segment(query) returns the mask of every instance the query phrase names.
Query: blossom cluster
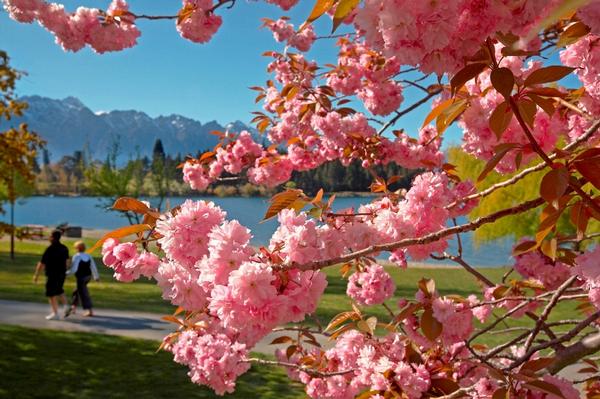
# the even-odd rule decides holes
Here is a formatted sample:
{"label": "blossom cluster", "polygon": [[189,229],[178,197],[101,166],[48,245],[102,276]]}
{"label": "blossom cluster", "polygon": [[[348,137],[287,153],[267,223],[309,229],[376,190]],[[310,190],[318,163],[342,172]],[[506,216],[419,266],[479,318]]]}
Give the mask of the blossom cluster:
{"label": "blossom cluster", "polygon": [[337,67],[328,73],[328,84],[335,90],[344,95],[351,95],[356,93],[358,98],[362,101],[367,109],[374,115],[388,115],[399,107],[403,100],[402,91],[402,86],[392,78],[400,71],[400,64],[396,57],[386,58],[380,53],[362,43],[356,43],[344,39],[339,42],[340,48]]}
{"label": "blossom cluster", "polygon": [[273,33],[274,39],[278,42],[287,42],[288,45],[295,48],[300,51],[305,52],[309,51],[316,38],[316,35],[311,24],[298,32],[295,32],[294,25],[288,22],[287,19],[281,18],[276,21],[267,20],[265,24]]}
{"label": "blossom cluster", "polygon": [[65,50],[78,51],[88,44],[96,53],[102,53],[110,51],[119,51],[134,46],[137,42],[140,32],[135,24],[135,19],[131,13],[125,0],[113,0],[106,12],[90,8],[80,7],[73,13],[67,12],[62,4],[50,3],[43,0],[3,0],[5,8],[11,17],[20,22],[30,23],[35,21],[55,35],[57,43],[61,45]]}
{"label": "blossom cluster", "polygon": [[465,59],[470,57],[479,50],[482,40],[488,37],[493,37],[496,32],[511,32],[516,35],[527,34],[532,27],[549,13],[558,2],[545,0],[486,2],[475,0],[455,0],[439,2],[414,2],[407,0],[367,0],[362,7],[358,9],[354,22],[357,29],[370,47],[380,50],[386,57],[396,57],[401,64],[417,66],[425,73],[434,73],[441,75],[447,72],[454,73],[462,67]]}
{"label": "blossom cluster", "polygon": [[103,243],[102,250],[103,263],[114,271],[113,277],[117,280],[123,282],[130,282],[137,279],[141,276],[150,278],[154,276],[159,266],[160,260],[154,253],[145,251],[140,253],[137,248],[136,244],[129,242],[119,243],[118,239],[110,238]]}
{"label": "blossom cluster", "polygon": [[573,270],[573,273],[583,282],[585,287],[588,291],[590,301],[595,307],[600,309],[600,245],[591,250],[579,255],[576,259],[576,266]]}
{"label": "blossom cluster", "polygon": [[194,383],[210,386],[218,395],[234,392],[235,386],[235,381],[238,376],[244,373],[251,367],[246,360],[248,353],[246,345],[233,341],[226,335],[222,333],[211,333],[189,329],[181,333],[174,342],[170,342],[170,336],[165,339],[165,348],[174,354],[174,361],[189,367],[189,376]]}
{"label": "blossom cluster", "polygon": [[[560,58],[564,65],[575,68],[574,72],[585,88],[585,92],[580,100],[579,105],[583,112],[596,116],[600,114],[600,32],[593,34],[589,34],[578,41],[566,47],[560,54]],[[573,140],[581,136],[591,125],[591,121],[583,115],[574,112],[569,118],[568,122],[569,128],[569,138]],[[599,2],[594,2],[587,7],[598,7]]]}
{"label": "blossom cluster", "polygon": [[525,278],[534,279],[541,283],[546,289],[551,290],[558,288],[564,281],[568,279],[571,274],[570,267],[559,261],[554,262],[538,251],[532,251],[515,257],[514,269]]}
{"label": "blossom cluster", "polygon": [[217,31],[222,23],[222,18],[211,12],[213,5],[213,0],[183,0],[183,7],[182,11],[185,13],[185,17],[181,18],[177,21],[177,29],[181,36],[193,42],[200,43],[207,43]]}
{"label": "blossom cluster", "polygon": [[225,220],[226,213],[211,202],[186,200],[176,211],[156,221],[156,232],[160,237],[158,243],[165,256],[162,260],[147,251],[139,255],[135,243],[119,243],[113,239],[106,240],[102,249],[104,263],[115,270],[115,277],[121,281],[131,281],[143,275],[155,278],[166,299],[185,310],[206,315],[202,324],[211,324],[210,334],[186,333],[178,336],[168,347],[175,355],[175,361],[188,365],[193,382],[210,386],[218,393],[229,392],[233,389],[235,378],[249,367],[244,361],[247,351],[277,325],[304,320],[305,315],[313,312],[327,284],[324,274],[318,271],[303,271],[292,269],[281,273],[259,258],[250,244],[251,235],[247,229],[234,220]]}

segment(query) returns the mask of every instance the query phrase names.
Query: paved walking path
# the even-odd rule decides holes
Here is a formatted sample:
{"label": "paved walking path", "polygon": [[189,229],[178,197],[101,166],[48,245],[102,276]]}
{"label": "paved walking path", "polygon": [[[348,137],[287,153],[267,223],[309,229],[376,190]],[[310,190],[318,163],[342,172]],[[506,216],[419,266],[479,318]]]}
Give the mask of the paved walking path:
{"label": "paved walking path", "polygon": [[[94,309],[95,317],[82,317],[80,312],[62,320],[44,320],[49,310],[49,305],[39,303],[4,300],[0,299],[0,324],[16,325],[26,327],[52,329],[66,331],[88,332],[160,341],[166,335],[175,330],[174,324],[161,320],[162,315],[154,313],[100,309]],[[268,345],[275,338],[286,334],[282,332],[270,334],[266,337],[253,348],[254,353],[273,354],[278,345]],[[568,367],[558,374],[571,379],[577,376],[577,366],[573,365]],[[332,343],[318,338],[323,347],[330,347]]]}
{"label": "paved walking path", "polygon": [[[79,308],[78,313],[62,320],[46,320],[45,316],[49,313],[49,304],[4,300],[0,299],[0,324],[16,325],[26,327],[52,329],[66,331],[87,332],[154,340],[159,341],[169,333],[175,330],[175,324],[161,320],[162,314],[104,309],[94,309],[94,317],[83,317]],[[272,354],[277,346],[268,344],[275,338],[286,334],[282,332],[270,334],[253,348],[253,352]]]}

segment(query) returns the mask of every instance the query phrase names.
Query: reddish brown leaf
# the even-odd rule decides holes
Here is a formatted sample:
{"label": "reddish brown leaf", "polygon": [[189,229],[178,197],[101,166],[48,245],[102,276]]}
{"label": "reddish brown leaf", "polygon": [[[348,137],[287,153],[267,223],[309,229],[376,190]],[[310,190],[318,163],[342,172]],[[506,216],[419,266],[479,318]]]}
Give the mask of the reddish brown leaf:
{"label": "reddish brown leaf", "polygon": [[348,311],[340,313],[333,318],[328,325],[325,330],[325,332],[330,331],[334,329],[341,324],[348,320],[355,318],[356,314],[352,311]]}
{"label": "reddish brown leaf", "polygon": [[566,399],[565,398],[560,389],[555,385],[545,381],[541,380],[537,380],[533,381],[530,381],[523,384],[523,385],[532,390],[548,394],[557,396],[560,398]]}
{"label": "reddish brown leaf", "polygon": [[286,350],[286,355],[289,360],[294,354],[295,354],[298,349],[298,346],[296,345],[290,345]]}
{"label": "reddish brown leaf", "polygon": [[495,134],[499,141],[503,133],[507,128],[511,121],[513,116],[513,113],[508,103],[505,101],[498,105],[492,113],[489,119],[489,125],[491,129]]}
{"label": "reddish brown leaf", "polygon": [[549,203],[552,203],[560,198],[567,190],[569,182],[569,173],[566,167],[562,166],[551,170],[543,177],[540,186],[540,196]]}
{"label": "reddish brown leaf", "polygon": [[513,250],[513,256],[517,256],[531,251],[537,248],[538,244],[534,241],[529,240],[521,243],[516,246]]}
{"label": "reddish brown leaf", "polygon": [[517,102],[517,106],[521,115],[526,124],[531,128],[533,128],[536,113],[537,109],[536,105],[532,100],[522,99]]}
{"label": "reddish brown leaf", "polygon": [[509,399],[510,397],[507,388],[505,388],[503,387],[496,390],[493,394],[492,399]]}
{"label": "reddish brown leaf", "polygon": [[107,239],[112,238],[122,238],[131,235],[146,231],[151,229],[151,226],[146,224],[136,224],[128,226],[122,227],[112,231],[106,234],[99,240],[88,250],[85,252],[92,253],[96,249],[100,247]]}
{"label": "reddish brown leaf", "polygon": [[548,116],[552,116],[554,114],[555,110],[555,101],[549,98],[540,97],[540,96],[530,93],[528,93],[528,97],[536,104],[545,111]]}
{"label": "reddish brown leaf", "polygon": [[442,102],[432,109],[425,119],[422,125],[422,127],[426,126],[427,125],[432,121],[438,117],[443,111],[451,105],[452,105],[454,101],[453,97]]}
{"label": "reddish brown leaf", "polygon": [[568,45],[574,43],[582,37],[586,35],[590,32],[590,28],[582,22],[577,21],[566,28],[560,35],[556,45],[558,47],[563,47]]}
{"label": "reddish brown leaf", "polygon": [[586,208],[582,201],[579,201],[572,206],[570,214],[570,220],[572,224],[576,227],[577,231],[578,237],[582,238],[585,233],[590,217],[590,215],[586,212]]}
{"label": "reddish brown leaf", "polygon": [[270,345],[274,345],[286,343],[293,342],[293,340],[291,337],[287,336],[280,336],[271,341]]}
{"label": "reddish brown leaf", "polygon": [[526,93],[527,95],[532,94],[544,97],[552,97],[563,98],[567,96],[567,93],[561,91],[555,88],[549,87],[532,87],[534,88],[529,88]]}
{"label": "reddish brown leaf", "polygon": [[583,160],[578,160],[575,162],[573,164],[577,170],[581,175],[598,189],[600,189],[600,154],[594,157],[586,158]]}
{"label": "reddish brown leaf", "polygon": [[128,197],[121,197],[116,200],[112,208],[116,210],[129,211],[141,214],[145,214],[150,212],[150,208],[142,202],[134,198]]}
{"label": "reddish brown leaf", "polygon": [[487,67],[487,63],[474,63],[467,65],[456,73],[451,79],[451,92],[453,96],[467,82],[477,76]]}
{"label": "reddish brown leaf", "polygon": [[434,389],[440,393],[444,395],[448,395],[458,390],[460,387],[454,380],[447,378],[436,378],[431,380],[431,384]]}
{"label": "reddish brown leaf", "polygon": [[440,135],[451,125],[453,121],[461,115],[466,109],[469,105],[469,103],[466,99],[462,99],[454,102],[454,103],[442,111],[436,120],[436,127],[438,135]]}
{"label": "reddish brown leaf", "polygon": [[517,147],[517,144],[513,144],[507,143],[511,145],[505,145],[500,148],[496,153],[486,164],[483,170],[479,176],[476,182],[481,182],[495,167],[509,151]]}
{"label": "reddish brown leaf", "polygon": [[289,209],[296,205],[298,200],[304,196],[302,190],[296,189],[291,189],[277,194],[272,197],[270,201],[271,203],[263,219],[263,221],[275,216],[283,209]]}
{"label": "reddish brown leaf", "polygon": [[434,341],[442,332],[443,327],[441,323],[434,317],[431,309],[426,309],[423,313],[420,321],[421,329],[426,337],[432,341]]}
{"label": "reddish brown leaf", "polygon": [[555,65],[557,66],[550,66],[541,68],[534,71],[525,79],[524,86],[530,86],[540,84],[548,83],[560,80],[572,72],[575,68],[563,66]]}
{"label": "reddish brown leaf", "polygon": [[491,82],[493,87],[501,94],[507,99],[511,96],[515,82],[513,73],[510,69],[503,67],[492,70],[490,77]]}
{"label": "reddish brown leaf", "polygon": [[302,29],[307,24],[317,19],[332,8],[336,0],[317,0],[309,16],[306,21],[300,29]]}

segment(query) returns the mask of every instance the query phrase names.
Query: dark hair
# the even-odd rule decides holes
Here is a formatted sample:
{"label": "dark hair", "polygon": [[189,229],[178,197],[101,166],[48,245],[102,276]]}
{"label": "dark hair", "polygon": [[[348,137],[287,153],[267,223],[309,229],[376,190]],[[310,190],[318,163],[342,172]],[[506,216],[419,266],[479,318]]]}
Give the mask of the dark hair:
{"label": "dark hair", "polygon": [[52,230],[51,236],[55,241],[59,241],[62,235],[62,232],[59,230],[54,230],[53,232]]}

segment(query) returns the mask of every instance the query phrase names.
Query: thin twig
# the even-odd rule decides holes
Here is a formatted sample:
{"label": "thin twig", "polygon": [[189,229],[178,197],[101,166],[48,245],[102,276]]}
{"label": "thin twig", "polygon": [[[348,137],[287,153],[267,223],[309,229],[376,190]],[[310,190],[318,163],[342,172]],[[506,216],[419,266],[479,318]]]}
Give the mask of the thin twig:
{"label": "thin twig", "polygon": [[528,350],[531,346],[535,338],[539,332],[542,327],[542,324],[545,322],[553,308],[557,305],[561,296],[566,289],[574,282],[577,276],[572,276],[563,283],[554,293],[551,298],[549,302],[540,315],[537,321],[535,326],[525,343],[525,350]]}
{"label": "thin twig", "polygon": [[541,350],[551,347],[555,344],[559,344],[570,340],[577,335],[584,329],[600,317],[600,309],[575,326],[572,330],[562,336],[555,339],[536,346],[531,347],[527,352],[507,368],[507,370],[511,370],[519,366],[524,363],[535,353]]}
{"label": "thin twig", "polygon": [[397,111],[395,116],[389,121],[378,131],[378,135],[380,135],[391,126],[395,124],[401,117],[415,109],[425,103],[430,99],[440,93],[443,89],[439,88],[434,91],[430,92],[428,95],[423,98],[402,111]]}
{"label": "thin twig", "polygon": [[250,362],[259,364],[264,365],[268,365],[288,367],[297,369],[308,374],[312,376],[321,377],[328,377],[340,375],[344,375],[355,371],[351,369],[347,370],[332,372],[323,372],[310,368],[306,366],[288,362],[276,361],[257,358],[249,358],[244,361],[246,362]]}

